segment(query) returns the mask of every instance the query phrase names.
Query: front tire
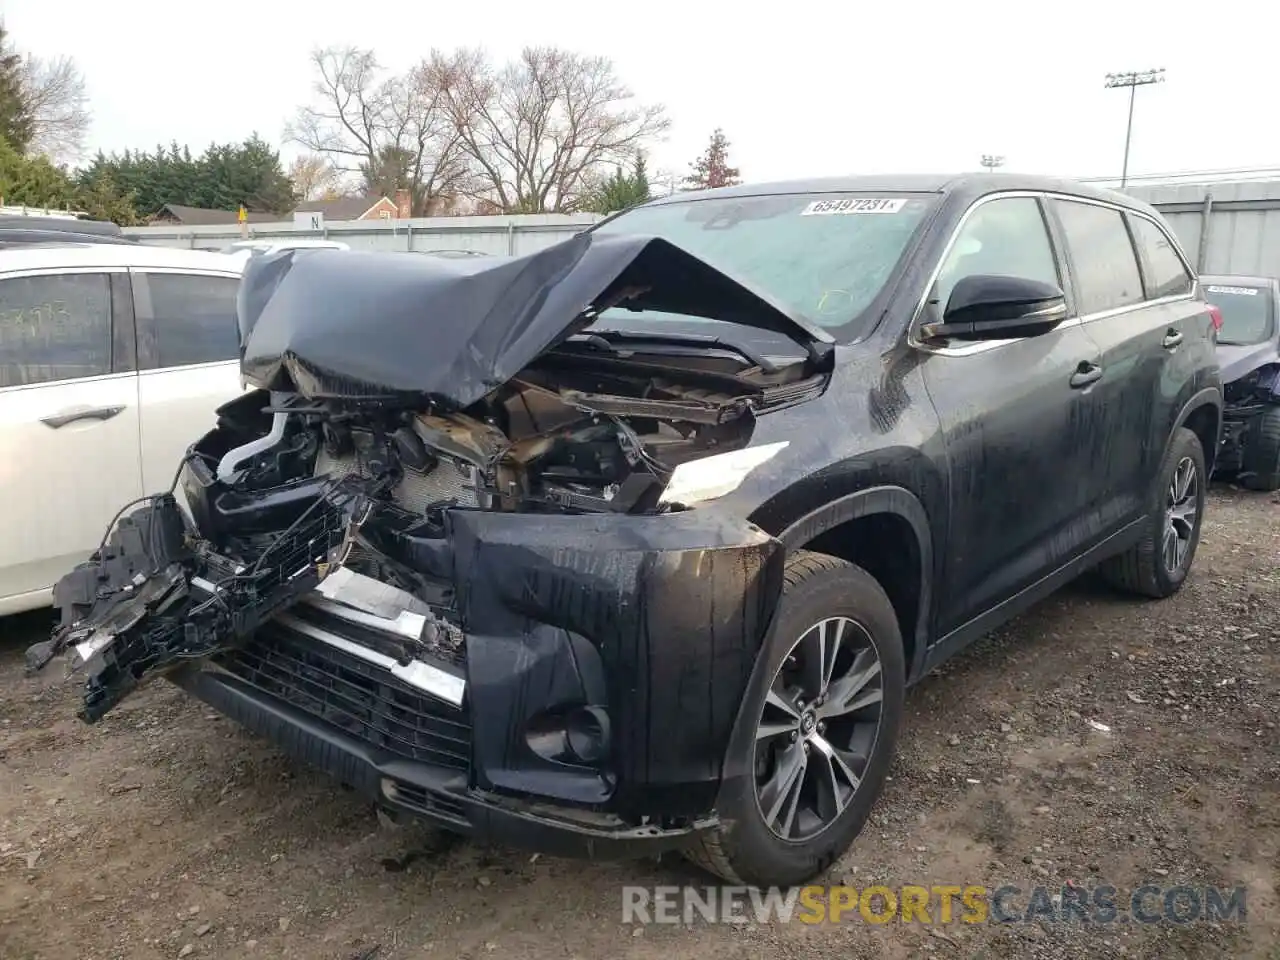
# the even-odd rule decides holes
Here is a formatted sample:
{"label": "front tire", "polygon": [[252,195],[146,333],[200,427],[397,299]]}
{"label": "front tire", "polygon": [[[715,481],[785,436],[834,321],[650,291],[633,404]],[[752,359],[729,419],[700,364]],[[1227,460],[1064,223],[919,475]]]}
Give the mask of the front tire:
{"label": "front tire", "polygon": [[848,848],[865,823],[887,775],[901,723],[905,693],[904,651],[895,612],[883,589],[865,570],[833,556],[798,550],[789,557],[766,666],[772,682],[755,719],[754,737],[745,746],[748,756],[731,758],[731,765],[753,773],[726,783],[719,802],[720,826],[687,853],[693,862],[735,884],[790,886],[806,882],[828,869]]}
{"label": "front tire", "polygon": [[1141,539],[1126,552],[1109,559],[1100,566],[1100,573],[1109,583],[1123,591],[1158,599],[1170,596],[1180,589],[1191,567],[1199,541],[1204,510],[1207,481],[1204,452],[1199,439],[1192,430],[1180,427],[1176,431],[1161,466]]}
{"label": "front tire", "polygon": [[1280,488],[1280,407],[1270,407],[1257,415],[1249,426],[1247,434],[1243,439],[1243,447],[1241,461],[1241,485],[1250,490],[1266,492],[1273,492]]}

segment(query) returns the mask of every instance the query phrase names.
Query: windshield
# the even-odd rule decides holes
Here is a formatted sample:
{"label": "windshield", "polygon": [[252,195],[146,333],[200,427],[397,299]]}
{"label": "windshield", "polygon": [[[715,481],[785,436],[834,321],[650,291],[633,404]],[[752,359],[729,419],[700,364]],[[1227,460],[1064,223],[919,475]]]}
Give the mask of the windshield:
{"label": "windshield", "polygon": [[[812,193],[680,201],[636,208],[601,225],[600,232],[654,235],[667,240],[730,275],[766,293],[786,309],[831,333],[836,339],[848,341],[863,335],[870,324],[861,316],[886,283],[918,226],[935,202],[935,196],[918,194]],[[660,319],[668,315],[648,311],[639,316]]]}
{"label": "windshield", "polygon": [[1221,310],[1223,321],[1218,338],[1218,343],[1241,345],[1260,343],[1268,339],[1272,329],[1272,299],[1268,288],[1255,286],[1208,284],[1204,287],[1207,300]]}

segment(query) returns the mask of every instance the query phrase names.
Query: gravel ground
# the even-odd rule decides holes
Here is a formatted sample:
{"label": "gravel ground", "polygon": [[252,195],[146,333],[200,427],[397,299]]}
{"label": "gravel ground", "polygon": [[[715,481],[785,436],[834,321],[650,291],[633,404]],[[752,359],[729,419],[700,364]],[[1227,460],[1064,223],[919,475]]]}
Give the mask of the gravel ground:
{"label": "gravel ground", "polygon": [[639,926],[622,923],[622,885],[700,885],[708,881],[677,859],[619,864],[581,863],[468,844],[422,828],[381,829],[366,805],[163,683],[151,685],[93,728],[73,718],[76,690],[54,667],[36,679],[22,677],[21,651],[44,627],[47,614],[0,621],[0,958],[71,958],[280,957],[386,960],[423,957],[636,958],[798,957],[1157,958],[1244,956],[1280,960],[1280,498],[1221,489],[1213,492],[1197,564],[1185,589],[1173,600],[1155,604],[1118,597],[1085,578],[956,659],[911,692],[901,754],[869,826],[831,876],[833,884],[1049,885],[1244,885],[1245,922],[903,924],[869,925],[856,917],[837,924]]}

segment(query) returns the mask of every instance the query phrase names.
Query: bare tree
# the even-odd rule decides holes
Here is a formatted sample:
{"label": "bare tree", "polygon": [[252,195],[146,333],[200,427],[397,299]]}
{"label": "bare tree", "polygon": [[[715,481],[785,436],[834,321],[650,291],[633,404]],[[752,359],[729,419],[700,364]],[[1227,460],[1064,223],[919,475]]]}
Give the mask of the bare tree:
{"label": "bare tree", "polygon": [[331,198],[341,195],[343,186],[341,173],[326,156],[315,154],[306,154],[296,158],[286,173],[303,200],[318,200]]}
{"label": "bare tree", "polygon": [[62,56],[51,59],[27,56],[23,64],[23,92],[31,117],[32,133],[27,152],[33,155],[44,155],[57,164],[69,164],[81,159],[91,119],[84,78],[72,57]]}
{"label": "bare tree", "polygon": [[611,61],[603,57],[582,55],[549,47],[526,48],[518,60],[495,71],[482,51],[464,51],[455,56],[442,85],[453,123],[484,191],[507,212],[571,212],[582,201],[601,166],[628,162],[647,141],[664,133],[669,124],[662,106],[636,104],[633,95],[618,79]]}
{"label": "bare tree", "polygon": [[[448,60],[436,51],[405,75],[387,74],[372,51],[349,46],[315,50],[312,57],[317,73],[312,104],[301,109],[286,130],[286,137],[317,153],[327,156],[339,172],[360,174],[367,184],[410,189],[415,213],[420,214],[439,196],[452,196],[466,176],[465,157],[440,85],[449,74]],[[396,183],[386,183],[388,169]]]}

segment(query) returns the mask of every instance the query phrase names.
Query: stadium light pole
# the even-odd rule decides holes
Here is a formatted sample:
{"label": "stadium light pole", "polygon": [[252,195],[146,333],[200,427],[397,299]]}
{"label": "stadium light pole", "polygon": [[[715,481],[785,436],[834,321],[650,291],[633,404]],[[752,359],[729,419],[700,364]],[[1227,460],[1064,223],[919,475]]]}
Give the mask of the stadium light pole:
{"label": "stadium light pole", "polygon": [[981,164],[989,173],[1004,165],[1005,160],[1004,156],[999,155],[984,154],[981,159]]}
{"label": "stadium light pole", "polygon": [[1120,187],[1124,188],[1127,182],[1127,174],[1133,119],[1135,94],[1137,87],[1158,83],[1164,80],[1165,68],[1160,68],[1144,71],[1135,71],[1106,74],[1105,88],[1129,88],[1129,102],[1121,182]]}

